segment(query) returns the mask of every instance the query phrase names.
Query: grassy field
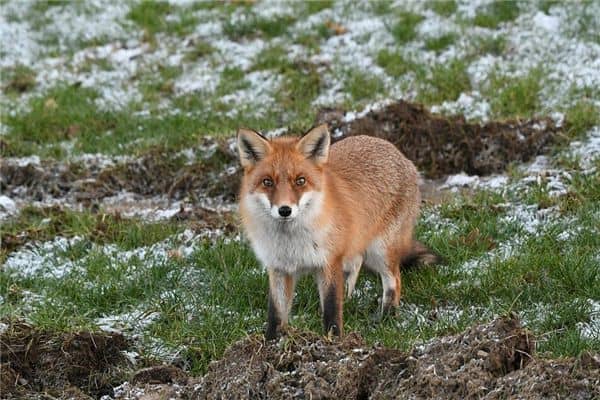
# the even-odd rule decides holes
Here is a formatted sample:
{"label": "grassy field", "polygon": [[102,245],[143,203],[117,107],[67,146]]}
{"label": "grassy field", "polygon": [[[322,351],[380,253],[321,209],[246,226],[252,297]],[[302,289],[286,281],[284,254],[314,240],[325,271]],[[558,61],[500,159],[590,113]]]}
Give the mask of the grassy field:
{"label": "grassy field", "polygon": [[[453,191],[446,202],[425,204],[417,235],[445,258],[443,265],[403,273],[403,302],[395,314],[379,320],[377,313],[381,284],[373,275],[361,274],[355,295],[345,306],[346,331],[358,331],[369,341],[403,349],[501,315],[516,313],[538,339],[538,352],[548,357],[577,356],[586,350],[600,351],[600,149],[598,142],[600,99],[598,1],[574,3],[492,1],[478,7],[465,2],[429,1],[406,5],[384,1],[351,3],[330,1],[292,2],[197,2],[178,4],[155,2],[127,2],[120,4],[3,1],[0,36],[16,42],[0,50],[2,80],[0,141],[3,163],[26,163],[30,155],[67,164],[97,153],[118,164],[121,157],[140,158],[154,153],[165,157],[198,148],[194,161],[204,160],[204,137],[231,138],[238,126],[249,126],[267,132],[283,127],[290,132],[301,132],[313,124],[317,111],[326,106],[358,111],[380,100],[401,98],[421,102],[442,114],[462,114],[474,121],[550,116],[564,122],[563,142],[532,166],[512,164],[499,186],[481,184]],[[134,339],[140,359],[178,360],[198,375],[235,340],[265,328],[268,278],[242,237],[236,234],[201,235],[190,222],[119,215],[105,211],[105,202],[95,209],[45,193],[37,199],[3,187],[2,195],[17,202],[17,210],[2,218],[2,238],[27,236],[26,244],[0,249],[0,318],[5,322],[22,318],[40,328],[64,331],[107,329],[119,331]],[[291,325],[319,332],[318,297],[313,279],[307,276],[298,286]],[[186,205],[194,208],[195,200],[189,196]]]}

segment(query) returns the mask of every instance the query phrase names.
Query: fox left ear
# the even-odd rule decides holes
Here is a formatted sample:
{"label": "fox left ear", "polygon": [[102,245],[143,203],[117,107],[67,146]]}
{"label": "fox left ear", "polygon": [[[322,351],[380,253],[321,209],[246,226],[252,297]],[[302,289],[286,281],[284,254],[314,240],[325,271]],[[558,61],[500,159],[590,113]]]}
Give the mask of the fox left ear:
{"label": "fox left ear", "polygon": [[329,153],[330,141],[330,136],[327,124],[322,124],[309,130],[300,140],[297,145],[298,150],[308,158],[313,160],[315,163],[320,164],[327,162]]}

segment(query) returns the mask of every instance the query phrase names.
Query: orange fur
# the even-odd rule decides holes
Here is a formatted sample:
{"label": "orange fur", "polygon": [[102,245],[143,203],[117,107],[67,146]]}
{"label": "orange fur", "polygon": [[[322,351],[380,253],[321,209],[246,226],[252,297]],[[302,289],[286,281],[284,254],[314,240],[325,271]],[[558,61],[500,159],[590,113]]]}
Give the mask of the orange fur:
{"label": "orange fur", "polygon": [[330,138],[326,126],[322,125],[311,130],[301,138],[285,137],[268,140],[256,132],[242,129],[238,133],[238,147],[244,172],[240,193],[240,211],[244,227],[257,256],[269,271],[270,283],[270,305],[267,337],[274,337],[278,328],[286,324],[292,300],[296,277],[303,273],[314,273],[318,284],[325,329],[336,334],[342,334],[342,314],[345,273],[348,292],[352,291],[359,269],[363,262],[367,267],[380,274],[384,288],[382,310],[398,305],[401,291],[400,264],[414,254],[417,247],[424,256],[427,248],[416,246],[413,237],[413,230],[419,212],[420,200],[417,169],[392,143],[369,136],[349,137],[329,147]]}

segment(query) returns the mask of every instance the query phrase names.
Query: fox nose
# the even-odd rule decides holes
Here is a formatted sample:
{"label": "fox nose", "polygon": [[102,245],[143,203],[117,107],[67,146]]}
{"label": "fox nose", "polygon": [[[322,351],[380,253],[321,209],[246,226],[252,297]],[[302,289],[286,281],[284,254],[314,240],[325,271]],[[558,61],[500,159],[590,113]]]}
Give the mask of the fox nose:
{"label": "fox nose", "polygon": [[287,206],[284,205],[284,206],[279,207],[278,212],[280,216],[284,217],[288,217],[291,215],[292,211],[291,207]]}

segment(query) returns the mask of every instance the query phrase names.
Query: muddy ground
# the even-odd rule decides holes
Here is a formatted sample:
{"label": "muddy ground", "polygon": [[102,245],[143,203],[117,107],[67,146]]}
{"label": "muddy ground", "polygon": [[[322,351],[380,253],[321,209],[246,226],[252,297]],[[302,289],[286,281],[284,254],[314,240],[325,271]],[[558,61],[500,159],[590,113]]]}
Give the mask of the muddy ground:
{"label": "muddy ground", "polygon": [[141,368],[136,371],[123,354],[130,344],[120,335],[82,333],[71,334],[54,334],[38,331],[22,323],[12,323],[0,336],[3,398],[56,398],[153,399],[378,399],[402,398],[423,399],[503,399],[508,398],[541,399],[563,398],[576,399],[600,398],[600,355],[587,353],[576,359],[570,358],[550,360],[536,357],[535,339],[514,317],[510,316],[472,327],[459,334],[435,339],[408,352],[368,344],[356,333],[350,333],[340,340],[324,337],[314,333],[291,330],[278,340],[266,343],[262,335],[252,335],[233,344],[225,353],[222,359],[211,363],[204,377],[192,378],[175,366],[163,365]]}

